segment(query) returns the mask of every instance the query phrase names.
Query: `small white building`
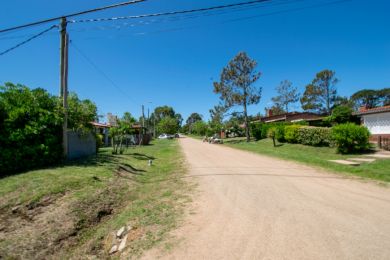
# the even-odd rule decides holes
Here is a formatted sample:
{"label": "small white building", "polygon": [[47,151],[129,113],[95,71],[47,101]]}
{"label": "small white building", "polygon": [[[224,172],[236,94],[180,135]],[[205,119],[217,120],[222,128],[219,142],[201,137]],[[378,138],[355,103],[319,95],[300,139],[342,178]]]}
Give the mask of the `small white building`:
{"label": "small white building", "polygon": [[366,126],[369,130],[372,135],[370,139],[372,141],[376,141],[379,136],[390,138],[390,106],[385,106],[381,107],[374,108],[370,109],[362,108],[354,115],[361,117],[362,124]]}

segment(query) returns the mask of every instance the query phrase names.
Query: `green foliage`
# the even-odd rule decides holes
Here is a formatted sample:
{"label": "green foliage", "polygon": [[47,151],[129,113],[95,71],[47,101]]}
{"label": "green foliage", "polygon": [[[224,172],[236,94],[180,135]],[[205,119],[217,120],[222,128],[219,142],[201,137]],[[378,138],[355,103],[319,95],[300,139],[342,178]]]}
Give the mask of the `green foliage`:
{"label": "green foliage", "polygon": [[104,136],[101,134],[96,134],[95,138],[96,140],[96,150],[99,151],[97,150],[101,147],[103,147],[104,141],[103,142]]}
{"label": "green foliage", "polygon": [[280,142],[285,142],[285,136],[284,138],[285,132],[285,126],[287,125],[283,124],[278,124],[277,126],[276,124],[275,138]]}
{"label": "green foliage", "polygon": [[348,123],[344,124],[341,124],[333,127],[332,130],[331,135],[337,147],[338,152],[343,153],[354,153],[364,151],[369,148],[369,137],[370,133],[366,127],[357,125],[352,123]]}
{"label": "green foliage", "polygon": [[272,139],[273,141],[273,146],[275,147],[276,145],[275,140],[277,133],[277,128],[275,127],[270,127],[267,132],[267,137]]}
{"label": "green foliage", "polygon": [[359,91],[355,93],[351,96],[351,100],[354,104],[356,110],[360,107],[372,108],[380,106],[385,106],[390,104],[390,88],[385,88],[380,90],[364,89]]}
{"label": "green foliage", "polygon": [[251,135],[256,139],[254,140],[258,140],[262,139],[261,130],[261,123],[251,123],[250,127]]}
{"label": "green foliage", "polygon": [[270,127],[267,132],[267,137],[270,138],[274,138],[276,137],[276,133],[277,129],[276,127]]}
{"label": "green foliage", "polygon": [[174,118],[169,117],[165,117],[158,123],[157,128],[159,133],[174,134],[178,132],[179,126],[178,121]]}
{"label": "green foliage", "polygon": [[305,144],[303,145],[320,146],[330,146],[333,144],[331,136],[331,128],[321,127],[312,127],[306,126],[304,127],[300,127],[297,131],[298,134],[296,139],[298,143]]}
{"label": "green foliage", "polygon": [[42,89],[37,89],[31,90],[25,86],[8,83],[0,87],[0,145],[1,149],[0,156],[0,175],[9,174],[30,169],[54,164],[62,160],[62,112],[59,107],[58,99]]}
{"label": "green foliage", "polygon": [[285,141],[284,134],[284,130],[285,126],[291,124],[289,123],[284,122],[268,123],[263,123],[257,122],[251,124],[251,128],[250,128],[252,136],[257,140],[263,139],[269,137],[267,136],[269,128],[274,127],[275,129],[275,137],[279,142],[283,142]]}
{"label": "green foliage", "polygon": [[352,115],[353,109],[347,106],[338,106],[332,110],[332,113],[328,120],[333,124],[338,124],[356,121],[356,118]]}
{"label": "green foliage", "polygon": [[198,121],[193,124],[193,133],[197,135],[202,136],[206,135],[207,131],[209,127],[208,127],[207,123],[206,123],[203,121]]}
{"label": "green foliage", "polygon": [[84,100],[79,99],[76,93],[70,93],[68,97],[68,128],[80,132],[88,132],[92,129],[92,125],[89,123],[97,120],[97,108],[96,104],[89,100],[88,99]]}
{"label": "green foliage", "polygon": [[290,126],[286,126],[285,129],[284,137],[287,142],[292,143],[297,143],[298,141],[298,130],[303,126],[297,125],[288,125]]}

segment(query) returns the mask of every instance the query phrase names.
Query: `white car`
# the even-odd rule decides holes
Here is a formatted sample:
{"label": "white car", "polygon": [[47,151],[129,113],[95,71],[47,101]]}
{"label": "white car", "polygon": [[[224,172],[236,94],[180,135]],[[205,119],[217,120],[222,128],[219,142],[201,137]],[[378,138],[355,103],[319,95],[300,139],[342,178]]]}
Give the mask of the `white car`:
{"label": "white car", "polygon": [[162,135],[158,136],[158,139],[171,139],[174,138],[170,135],[164,134],[160,134]]}

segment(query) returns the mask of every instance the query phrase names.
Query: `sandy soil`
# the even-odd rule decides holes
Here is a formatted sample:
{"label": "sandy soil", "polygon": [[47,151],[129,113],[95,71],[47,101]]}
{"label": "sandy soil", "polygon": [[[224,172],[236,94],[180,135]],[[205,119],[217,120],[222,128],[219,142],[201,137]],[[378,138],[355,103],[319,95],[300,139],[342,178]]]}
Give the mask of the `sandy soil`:
{"label": "sandy soil", "polygon": [[189,165],[189,177],[199,183],[199,192],[194,199],[195,214],[189,215],[184,225],[173,233],[181,241],[171,251],[153,250],[144,255],[146,259],[162,258],[167,259],[390,259],[390,189],[376,184],[329,173],[310,167],[295,163],[258,155],[218,145],[214,145],[188,138],[182,138],[180,142]]}

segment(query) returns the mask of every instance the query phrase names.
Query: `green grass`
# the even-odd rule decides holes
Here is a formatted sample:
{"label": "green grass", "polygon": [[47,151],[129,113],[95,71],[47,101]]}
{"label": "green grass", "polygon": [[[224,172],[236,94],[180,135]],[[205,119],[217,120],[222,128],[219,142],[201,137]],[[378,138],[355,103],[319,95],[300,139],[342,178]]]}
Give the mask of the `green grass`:
{"label": "green grass", "polygon": [[316,147],[297,144],[281,143],[278,147],[273,147],[272,140],[270,139],[265,139],[257,141],[252,141],[248,143],[242,138],[236,138],[232,139],[226,139],[224,144],[231,147],[271,156],[281,158],[283,159],[296,161],[315,166],[335,172],[353,175],[382,181],[386,182],[390,182],[390,159],[378,159],[374,162],[370,163],[364,163],[359,166],[352,166],[342,165],[330,162],[327,160],[345,159],[355,157],[364,157],[361,155],[343,155],[336,153],[336,148],[322,147]]}
{"label": "green grass", "polygon": [[[28,214],[34,214],[32,220],[47,215],[46,209],[54,210],[63,207],[59,212],[58,219],[65,221],[72,221],[73,229],[67,230],[56,230],[58,225],[51,225],[51,219],[44,228],[37,223],[26,222],[32,234],[43,232],[54,235],[42,238],[45,245],[52,243],[55,250],[51,251],[45,246],[40,247],[39,237],[23,240],[24,233],[14,234],[12,228],[0,225],[4,235],[0,235],[0,257],[15,257],[19,254],[26,257],[39,256],[40,253],[53,254],[67,258],[82,255],[95,255],[99,257],[107,257],[107,246],[104,242],[110,233],[117,230],[123,225],[130,224],[135,227],[137,238],[129,244],[128,253],[134,256],[139,255],[145,250],[164,240],[168,231],[176,226],[182,215],[185,203],[189,201],[188,191],[190,187],[181,178],[185,172],[182,155],[177,140],[155,140],[151,145],[127,149],[123,155],[112,155],[109,148],[102,149],[97,156],[89,159],[71,162],[59,167],[32,171],[0,179],[0,219],[9,226],[18,225],[17,221],[24,221],[23,217]],[[118,166],[125,164],[127,169],[131,166],[134,170],[116,173]],[[153,159],[153,166],[148,166],[148,159]],[[11,212],[15,207],[19,207],[17,214]],[[23,247],[35,249],[24,251]]]}

